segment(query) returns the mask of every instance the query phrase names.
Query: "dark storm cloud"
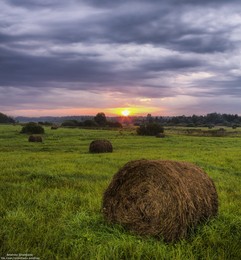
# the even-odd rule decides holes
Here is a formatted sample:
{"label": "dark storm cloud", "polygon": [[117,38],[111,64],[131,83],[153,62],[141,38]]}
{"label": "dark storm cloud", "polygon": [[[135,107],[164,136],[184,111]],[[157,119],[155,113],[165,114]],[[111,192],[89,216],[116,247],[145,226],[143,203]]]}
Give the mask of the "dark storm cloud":
{"label": "dark storm cloud", "polygon": [[[176,96],[180,94],[190,94],[194,97],[206,97],[218,95],[233,95],[240,96],[240,72],[237,66],[237,56],[240,52],[241,3],[235,0],[231,1],[200,0],[196,1],[186,0],[147,1],[141,0],[137,1],[83,0],[42,0],[30,1],[5,0],[0,3],[1,14],[0,19],[0,87],[6,89],[12,87],[23,90],[28,88],[38,89],[38,91],[55,88],[74,90],[103,91],[121,92],[136,96],[152,98]],[[2,92],[2,98],[7,93]],[[30,98],[26,94],[26,101]]]}
{"label": "dark storm cloud", "polygon": [[27,0],[20,0],[22,1],[16,0],[8,0],[9,3],[15,6],[28,8],[29,9],[35,8],[48,7],[57,7],[55,6],[64,2],[60,0]]}
{"label": "dark storm cloud", "polygon": [[[67,55],[65,54],[59,57],[39,57],[26,55],[12,52],[0,49],[0,58],[1,62],[0,67],[0,85],[5,85],[15,86],[23,84],[28,86],[35,85],[45,87],[49,87],[41,83],[54,81],[59,82],[105,82],[111,81],[114,75],[111,72],[112,63],[101,64],[97,61],[88,59],[84,56],[78,56],[78,60],[65,59]],[[68,54],[68,58],[72,57]]]}
{"label": "dark storm cloud", "polygon": [[[238,98],[240,98],[241,96],[241,76],[237,77],[233,77],[232,79],[224,80],[212,79],[214,80],[208,80],[202,81],[204,80],[199,81],[199,84],[195,86],[192,87],[202,89],[205,91],[199,96],[204,96],[202,95],[214,97],[217,96],[217,92],[220,95],[228,97],[231,96]],[[198,94],[195,95],[198,96]]]}
{"label": "dark storm cloud", "polygon": [[[228,40],[229,32],[232,28],[228,27],[221,30],[219,29],[211,33],[207,31],[209,24],[205,24],[200,27],[193,25],[193,19],[195,19],[195,9],[190,21],[183,21],[186,12],[192,10],[199,4],[203,7],[204,3],[201,1],[195,1],[194,6],[192,1],[178,1],[179,5],[174,1],[169,1],[160,3],[160,1],[94,1],[70,1],[76,9],[81,11],[81,3],[92,4],[93,7],[99,7],[95,10],[106,10],[106,12],[95,14],[91,14],[89,18],[83,19],[70,20],[62,19],[53,20],[49,23],[46,23],[46,31],[44,34],[40,33],[38,37],[63,42],[95,42],[126,43],[133,42],[139,44],[143,44],[148,43],[152,44],[163,45],[175,49],[199,52],[207,52],[224,51],[231,47],[233,48],[232,42]],[[41,9],[44,7],[52,7],[54,13],[54,8],[67,5],[65,1],[35,1],[17,1],[11,0],[12,4],[24,7],[32,8],[33,5]],[[206,1],[207,4],[218,3],[215,1]],[[30,38],[30,35],[25,36]]]}
{"label": "dark storm cloud", "polygon": [[[195,24],[195,11],[190,12],[192,9],[199,9],[197,7],[183,6],[178,6],[178,8],[156,5],[158,6],[150,6],[147,10],[140,8],[140,11],[134,12],[136,11],[110,15],[108,18],[102,20],[105,30],[103,33],[103,38],[105,38],[109,41],[123,43],[133,42],[137,44],[148,44],[161,45],[176,50],[200,53],[222,52],[236,47],[235,46],[230,39],[229,41],[230,31],[236,27],[228,24],[225,28],[219,28],[217,24],[215,28],[208,28],[214,26],[208,22],[201,24]],[[189,12],[189,13],[190,19],[185,19],[186,12]],[[201,16],[202,12],[198,15]],[[199,20],[202,17],[198,17]]]}
{"label": "dark storm cloud", "polygon": [[[159,6],[157,5],[161,5],[165,4],[165,2],[169,5],[173,6],[185,4],[195,5],[214,4],[220,5],[220,3],[222,3],[227,4],[227,0],[170,0],[166,1],[154,0],[149,0],[148,2],[153,4]],[[120,5],[123,3],[146,3],[147,1],[146,0],[124,0],[120,1],[104,0],[101,1],[97,0],[83,0],[85,1],[84,2],[89,3],[93,5],[94,6],[107,6]],[[232,3],[239,2],[239,0],[230,0],[229,3]],[[79,1],[77,0],[78,2],[82,2],[84,1]],[[18,0],[14,0],[16,1]]]}
{"label": "dark storm cloud", "polygon": [[202,61],[193,59],[187,59],[179,57],[177,57],[173,56],[175,57],[170,57],[156,61],[147,61],[143,62],[140,66],[141,67],[143,71],[150,71],[148,72],[157,71],[167,71],[187,69],[191,69],[196,67],[200,67],[203,63]]}

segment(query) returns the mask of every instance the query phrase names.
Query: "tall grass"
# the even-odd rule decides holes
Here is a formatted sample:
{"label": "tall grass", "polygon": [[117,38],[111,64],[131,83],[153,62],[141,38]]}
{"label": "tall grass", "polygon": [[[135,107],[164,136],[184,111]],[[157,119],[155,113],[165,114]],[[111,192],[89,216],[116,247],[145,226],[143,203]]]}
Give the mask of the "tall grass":
{"label": "tall grass", "polygon": [[[60,129],[54,131],[46,128],[43,143],[29,143],[27,136],[19,133],[21,129],[19,126],[8,126],[0,125],[0,256],[4,258],[8,254],[30,254],[41,259],[181,259],[241,259],[240,247],[241,233],[241,137],[196,137],[167,134],[167,138],[161,138],[136,136],[132,130],[120,131],[104,130]],[[162,241],[147,237],[136,236],[117,225],[111,226],[105,222],[100,211],[103,192],[107,187],[114,173],[128,161],[141,158],[154,159],[168,159],[193,162],[203,168],[215,182],[219,197],[219,216],[208,223],[199,227],[197,231],[187,239],[174,244],[166,244]],[[113,143],[114,153],[102,154],[88,154],[89,143],[96,138],[107,138]]]}

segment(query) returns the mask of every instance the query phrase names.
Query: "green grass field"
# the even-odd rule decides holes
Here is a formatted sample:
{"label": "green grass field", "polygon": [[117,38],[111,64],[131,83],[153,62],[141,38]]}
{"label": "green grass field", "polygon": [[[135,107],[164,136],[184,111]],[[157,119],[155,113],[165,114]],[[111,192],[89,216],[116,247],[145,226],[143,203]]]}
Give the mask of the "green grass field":
{"label": "green grass field", "polygon": [[[19,134],[21,127],[0,125],[0,257],[5,257],[9,254],[30,254],[34,257],[45,260],[58,259],[180,259],[241,259],[241,137],[201,137],[178,135],[167,133],[167,138],[144,137],[135,135],[135,131],[127,130],[99,130],[65,129],[51,130],[45,127],[44,143],[29,143],[27,135]],[[111,226],[105,223],[101,213],[102,194],[107,187],[113,175],[128,161],[141,158],[152,159],[167,159],[192,162],[203,168],[214,181],[219,195],[219,216],[199,228],[188,240],[184,240],[174,244],[167,244],[152,238],[144,238],[136,236],[119,226]],[[104,154],[88,154],[89,143],[96,138],[107,138],[113,143],[114,153]]]}

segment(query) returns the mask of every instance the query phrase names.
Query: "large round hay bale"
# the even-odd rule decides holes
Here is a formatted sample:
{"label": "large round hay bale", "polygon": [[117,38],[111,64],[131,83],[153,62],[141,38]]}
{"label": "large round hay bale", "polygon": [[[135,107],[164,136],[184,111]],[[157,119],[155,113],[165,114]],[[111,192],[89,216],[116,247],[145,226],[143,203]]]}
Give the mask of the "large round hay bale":
{"label": "large round hay bale", "polygon": [[42,142],[42,138],[43,137],[39,136],[30,135],[28,139],[29,142]]}
{"label": "large round hay bale", "polygon": [[154,160],[138,160],[129,162],[114,175],[113,179],[104,194],[102,209],[105,219],[110,223],[116,223],[124,225],[126,228],[140,235],[149,235],[162,238],[167,242],[175,241],[187,237],[189,231],[194,228],[200,223],[207,220],[213,216],[216,216],[218,211],[218,196],[213,182],[202,169],[193,164],[185,162]]}
{"label": "large round hay bale", "polygon": [[112,152],[113,150],[113,149],[112,145],[110,141],[103,139],[99,139],[101,140],[95,140],[90,143],[89,148],[89,152],[92,153],[101,153]]}

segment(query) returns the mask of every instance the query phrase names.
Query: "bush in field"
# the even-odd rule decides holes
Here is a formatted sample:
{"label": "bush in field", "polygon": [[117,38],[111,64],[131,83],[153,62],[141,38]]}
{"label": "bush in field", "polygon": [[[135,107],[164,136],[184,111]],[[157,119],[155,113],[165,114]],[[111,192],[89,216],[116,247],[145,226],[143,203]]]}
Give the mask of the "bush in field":
{"label": "bush in field", "polygon": [[28,123],[24,126],[22,128],[21,133],[32,134],[43,134],[44,132],[44,128],[40,125],[36,123],[32,122]]}
{"label": "bush in field", "polygon": [[209,125],[208,126],[209,130],[210,129],[214,128],[214,126],[215,125],[211,124]]}
{"label": "bush in field", "polygon": [[123,127],[121,123],[116,121],[117,122],[107,121],[107,126],[115,128],[122,128]]}
{"label": "bush in field", "polygon": [[98,125],[96,122],[90,119],[85,120],[82,124],[83,126],[88,127],[97,127]]}
{"label": "bush in field", "polygon": [[165,134],[163,133],[159,133],[155,136],[158,138],[164,138],[165,136]]}
{"label": "bush in field", "polygon": [[45,121],[46,122],[39,121],[38,124],[40,125],[47,126],[51,126],[53,124],[51,122]]}
{"label": "bush in field", "polygon": [[159,134],[160,133],[164,133],[164,129],[160,124],[156,123],[149,123],[147,124],[142,125],[138,128],[137,129],[137,134],[140,135],[155,136]]}

